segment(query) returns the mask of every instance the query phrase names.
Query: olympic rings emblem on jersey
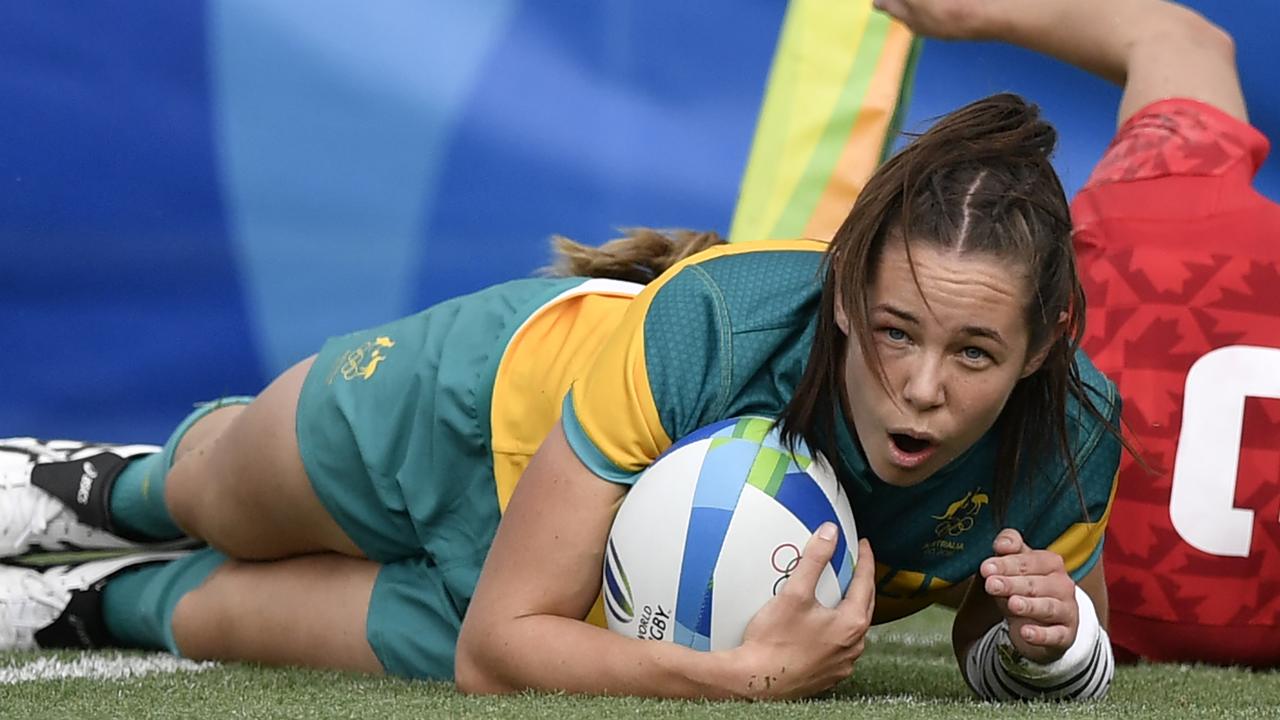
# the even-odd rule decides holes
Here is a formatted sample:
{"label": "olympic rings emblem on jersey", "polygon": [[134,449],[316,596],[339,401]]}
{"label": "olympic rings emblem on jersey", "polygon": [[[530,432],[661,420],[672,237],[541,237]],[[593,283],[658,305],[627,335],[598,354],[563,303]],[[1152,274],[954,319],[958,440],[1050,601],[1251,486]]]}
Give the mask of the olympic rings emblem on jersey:
{"label": "olympic rings emblem on jersey", "polygon": [[345,353],[337,362],[325,382],[330,385],[339,376],[348,381],[356,379],[369,380],[376,372],[379,365],[387,359],[385,351],[395,346],[395,342],[391,338],[384,336],[378,336],[374,340],[368,341],[356,348]]}
{"label": "olympic rings emblem on jersey", "polygon": [[974,524],[974,518],[969,516],[953,520],[941,521],[935,528],[935,533],[938,537],[949,536],[953,537],[961,534],[971,529]]}
{"label": "olympic rings emblem on jersey", "polygon": [[944,513],[931,517],[939,521],[935,527],[935,534],[937,538],[955,537],[972,529],[976,521],[976,517],[984,506],[990,503],[989,496],[980,490],[969,491],[965,496],[949,505]]}
{"label": "olympic rings emblem on jersey", "polygon": [[784,583],[791,575],[798,566],[800,559],[800,549],[792,543],[783,543],[775,548],[771,555],[771,563],[774,570],[780,574],[773,586],[773,592],[775,596],[779,593]]}

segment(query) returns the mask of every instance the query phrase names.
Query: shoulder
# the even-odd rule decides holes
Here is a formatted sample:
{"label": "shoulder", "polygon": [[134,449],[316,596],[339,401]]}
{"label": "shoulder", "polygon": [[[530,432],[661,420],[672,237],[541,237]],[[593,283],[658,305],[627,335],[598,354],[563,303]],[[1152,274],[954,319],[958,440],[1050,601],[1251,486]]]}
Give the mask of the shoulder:
{"label": "shoulder", "polygon": [[[819,270],[827,245],[810,240],[722,245],[681,261],[645,287],[630,304],[582,375],[576,380],[563,408],[565,430],[577,455],[603,477],[625,477],[648,464],[673,441],[712,421],[731,416],[747,399],[759,401],[758,387],[764,378],[773,390],[791,386],[790,369],[798,364],[793,356],[808,345],[799,341],[813,321],[812,308],[821,286]],[[779,332],[755,332],[777,319]],[[775,407],[774,397],[754,407]],[[766,364],[771,372],[758,372]]]}
{"label": "shoulder", "polygon": [[1121,412],[1121,398],[1115,384],[1097,369],[1083,352],[1077,352],[1076,359],[1082,393],[1071,393],[1066,404],[1066,425],[1070,459],[1055,452],[1036,473],[1036,483],[1047,482],[1052,491],[1044,498],[1055,498],[1071,488],[1071,464],[1075,466],[1076,478],[1086,504],[1090,509],[1106,507],[1112,492],[1115,476],[1120,463],[1122,445],[1116,432],[1119,427]]}
{"label": "shoulder", "polygon": [[[1119,419],[1121,401],[1115,383],[1097,368],[1087,354],[1082,350],[1077,350],[1075,360],[1081,382],[1087,399],[1102,416],[1114,421]],[[1073,398],[1068,405],[1069,411],[1073,416],[1079,411],[1084,409],[1080,401]]]}
{"label": "shoulder", "polygon": [[[1067,403],[1068,435],[1079,490],[1087,510],[1085,521],[1096,521],[1109,505],[1114,492],[1116,476],[1120,463],[1123,447],[1118,433],[1121,421],[1122,401],[1116,385],[1098,369],[1081,350],[1075,356],[1084,397],[1072,396]],[[1060,489],[1065,487],[1070,474],[1066,467],[1061,467],[1057,481]]]}
{"label": "shoulder", "polygon": [[718,246],[679,262],[653,282],[637,300],[646,315],[646,331],[690,324],[706,325],[710,319],[722,321],[726,330],[743,331],[793,322],[796,315],[807,312],[821,290],[823,261],[826,256],[827,243],[811,240],[745,242]]}
{"label": "shoulder", "polygon": [[1152,103],[1133,115],[1119,130],[1085,186],[1085,191],[1114,183],[1132,182],[1171,176],[1216,177],[1239,174],[1247,183],[1261,166],[1269,151],[1269,142],[1261,132],[1247,123],[1212,106],[1195,100],[1176,98]]}
{"label": "shoulder", "polygon": [[1102,484],[1106,493],[1110,493],[1111,481],[1120,459],[1121,442],[1116,433],[1121,419],[1122,401],[1117,386],[1097,368],[1083,351],[1076,351],[1076,361],[1083,397],[1070,396],[1067,406],[1069,436],[1077,465],[1082,468],[1095,464],[1102,467],[1103,473],[1092,479]]}
{"label": "shoulder", "polygon": [[819,273],[829,245],[825,242],[802,239],[794,240],[741,242],[716,246],[675,264],[651,284],[659,292],[668,285],[681,286],[700,284],[738,293],[767,292],[772,285],[780,282],[786,285],[820,282]]}

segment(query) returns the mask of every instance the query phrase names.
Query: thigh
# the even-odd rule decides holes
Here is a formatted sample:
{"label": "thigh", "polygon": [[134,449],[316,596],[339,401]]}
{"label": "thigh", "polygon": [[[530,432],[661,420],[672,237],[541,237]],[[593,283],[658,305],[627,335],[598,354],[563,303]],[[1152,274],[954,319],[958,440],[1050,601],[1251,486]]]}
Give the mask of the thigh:
{"label": "thigh", "polygon": [[382,666],[367,640],[366,619],[380,566],[374,562],[331,553],[326,553],[275,561],[259,562],[229,561],[217,569],[201,586],[183,596],[173,614],[173,636],[181,653],[185,657],[382,673]]}
{"label": "thigh", "polygon": [[303,383],[314,359],[306,359],[283,373],[249,405],[210,414],[208,427],[193,426],[194,437],[166,477],[166,503],[178,526],[232,557],[243,559],[270,559],[323,551],[333,551],[359,557],[362,553],[319,501],[302,462],[295,429],[297,407]]}

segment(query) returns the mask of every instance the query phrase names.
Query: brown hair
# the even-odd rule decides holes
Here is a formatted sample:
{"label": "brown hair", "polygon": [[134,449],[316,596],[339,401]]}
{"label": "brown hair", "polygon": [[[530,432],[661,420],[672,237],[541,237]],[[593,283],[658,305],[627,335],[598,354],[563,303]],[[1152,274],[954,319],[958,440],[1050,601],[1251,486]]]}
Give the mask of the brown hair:
{"label": "brown hair", "polygon": [[872,342],[866,290],[871,285],[887,240],[904,240],[909,260],[911,244],[922,243],[959,252],[981,253],[1009,261],[1024,271],[1033,291],[1027,310],[1031,354],[1049,348],[1040,369],[1018,382],[992,429],[997,433],[997,462],[993,491],[993,509],[1001,521],[1020,478],[1056,453],[1065,461],[1072,486],[1085,507],[1068,435],[1068,397],[1072,397],[1115,432],[1114,424],[1091,402],[1074,359],[1083,330],[1085,300],[1076,270],[1068,202],[1049,159],[1056,142],[1056,130],[1040,116],[1038,107],[1013,94],[999,94],[973,103],[947,115],[882,166],[869,181],[833,239],[823,269],[823,291],[815,335],[806,370],[780,420],[783,436],[794,442],[798,437],[828,457],[836,457],[834,425],[842,395],[843,361],[848,341],[835,322],[835,303],[840,300],[864,356],[888,383]]}
{"label": "brown hair", "polygon": [[552,266],[544,269],[544,273],[558,277],[571,277],[575,276],[609,278],[646,284],[676,263],[696,253],[725,242],[716,232],[684,230],[658,230],[647,228],[628,228],[624,237],[611,240],[598,247],[588,246],[559,235],[553,237],[552,244],[556,257]]}

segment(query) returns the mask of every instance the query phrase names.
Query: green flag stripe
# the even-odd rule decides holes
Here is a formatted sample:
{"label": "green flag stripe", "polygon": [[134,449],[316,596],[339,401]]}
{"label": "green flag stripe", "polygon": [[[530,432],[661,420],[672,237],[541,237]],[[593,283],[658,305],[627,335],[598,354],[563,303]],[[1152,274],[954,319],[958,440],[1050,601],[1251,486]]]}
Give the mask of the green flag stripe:
{"label": "green flag stripe", "polygon": [[777,223],[766,237],[796,237],[802,234],[828,184],[833,171],[840,158],[841,150],[845,145],[878,65],[890,25],[888,16],[876,13],[868,21],[866,31],[860,41],[856,58],[844,89],[802,176]]}
{"label": "green flag stripe", "polygon": [[903,78],[894,112],[886,131],[879,162],[883,163],[892,155],[905,118],[909,109],[909,102],[914,88],[915,72],[923,45],[923,40],[917,36],[912,41],[904,67]]}

